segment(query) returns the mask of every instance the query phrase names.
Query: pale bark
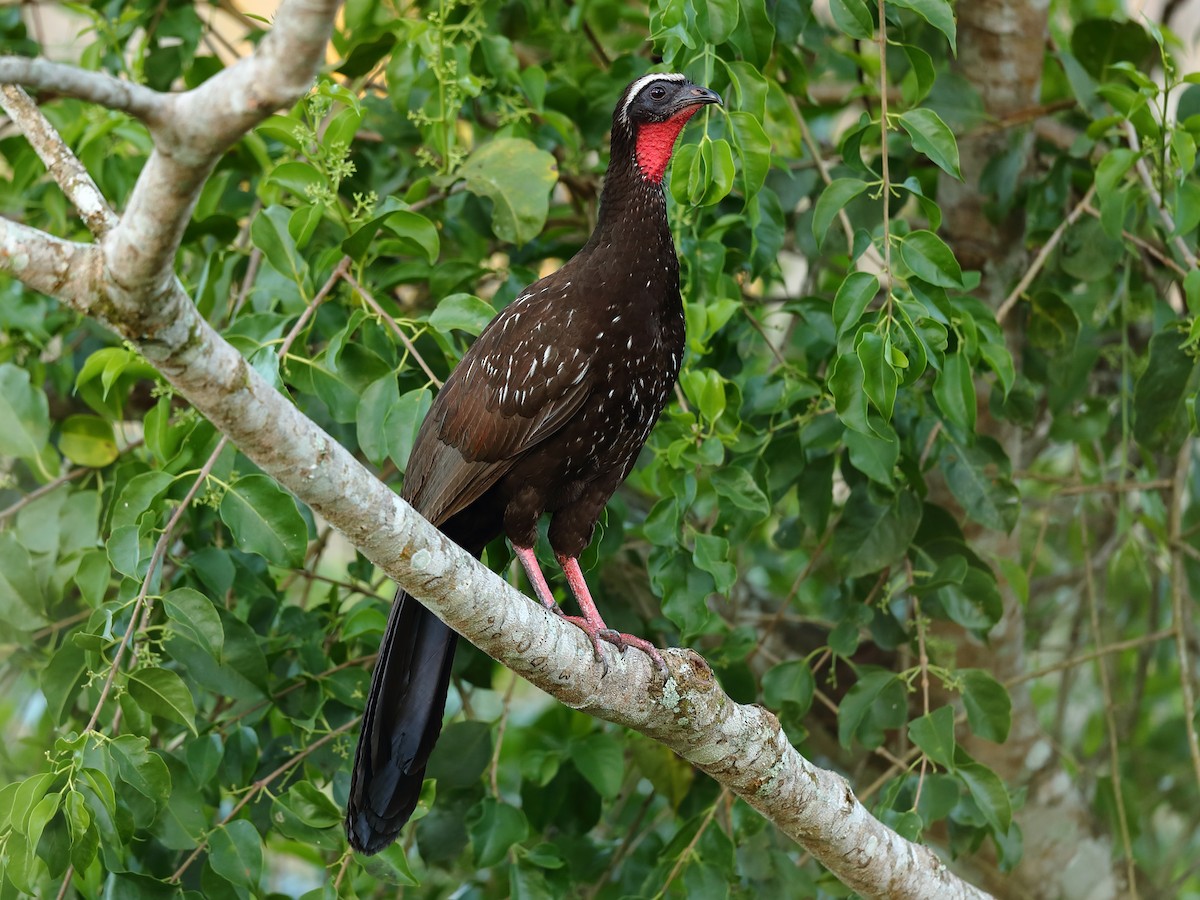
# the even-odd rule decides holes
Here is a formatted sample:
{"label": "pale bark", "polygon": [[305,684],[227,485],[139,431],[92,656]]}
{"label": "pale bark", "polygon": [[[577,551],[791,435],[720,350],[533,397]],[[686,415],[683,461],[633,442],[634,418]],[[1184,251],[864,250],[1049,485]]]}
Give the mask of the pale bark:
{"label": "pale bark", "polygon": [[[596,661],[583,632],[523,596],[432,527],[343,448],[273,388],[203,320],[173,274],[174,257],[200,188],[221,154],[260,120],[304,95],[322,58],[338,4],[332,0],[286,0],[276,16],[277,25],[252,56],[188,93],[156,96],[26,61],[0,59],[0,80],[24,80],[142,115],[156,144],[119,222],[105,214],[77,161],[67,160],[55,173],[99,239],[96,245],[71,244],[0,218],[0,270],[93,316],[133,342],[166,379],[251,459],[349,538],[360,551],[471,642],[563,703],[656,738],[742,797],[861,895],[897,898],[962,898],[987,896],[951,873],[930,849],[909,842],[880,823],[858,802],[843,777],[814,766],[791,747],[773,715],[760,707],[738,705],[722,692],[706,663],[693,651],[667,650],[669,675],[663,676],[644,654],[606,648],[607,666]],[[62,160],[58,138],[33,127],[27,134],[49,156]],[[29,113],[26,97],[7,91],[3,100],[18,121]]]}

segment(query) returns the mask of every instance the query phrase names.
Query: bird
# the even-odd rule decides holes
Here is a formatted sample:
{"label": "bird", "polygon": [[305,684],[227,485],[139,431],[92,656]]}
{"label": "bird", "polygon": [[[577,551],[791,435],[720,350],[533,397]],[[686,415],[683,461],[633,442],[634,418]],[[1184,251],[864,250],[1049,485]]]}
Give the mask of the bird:
{"label": "bird", "polygon": [[[649,73],[629,83],[613,110],[609,159],[595,229],[580,250],[562,267],[528,287],[491,320],[448,377],[419,428],[405,472],[401,497],[449,538],[478,558],[489,541],[505,534],[540,603],[562,615],[535,556],[539,519],[549,514],[548,539],[583,616],[564,616],[587,634],[600,660],[602,641],[647,652],[662,669],[663,657],[650,641],[608,629],[595,606],[578,562],[607,502],[628,475],[676,383],[685,347],[685,322],[680,293],[678,259],[667,215],[663,179],[681,129],[700,108],[722,102],[719,95],[678,73]],[[440,733],[457,634],[401,589],[393,604],[372,675],[351,776],[345,825],[350,846],[371,855],[392,844],[416,807],[429,757]]]}

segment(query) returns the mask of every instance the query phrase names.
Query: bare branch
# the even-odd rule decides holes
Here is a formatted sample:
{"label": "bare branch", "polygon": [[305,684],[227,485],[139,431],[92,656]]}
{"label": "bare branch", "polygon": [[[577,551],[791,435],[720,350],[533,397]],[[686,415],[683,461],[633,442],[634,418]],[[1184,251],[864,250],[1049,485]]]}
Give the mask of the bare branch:
{"label": "bare branch", "polygon": [[[189,92],[165,96],[161,124],[154,132],[156,146],[133,189],[121,222],[104,241],[113,302],[119,306],[139,307],[135,296],[148,293],[165,302],[173,295],[173,263],[182,235],[205,180],[221,155],[247,132],[278,109],[292,105],[310,88],[332,29],[337,0],[288,0],[278,9],[274,28],[251,54]],[[147,316],[143,324],[146,331],[154,334],[176,315],[167,302],[157,307],[141,309]]]}
{"label": "bare branch", "polygon": [[1084,196],[1063,221],[1054,230],[1018,283],[1000,305],[996,313],[996,322],[1002,323],[1039,273],[1066,232],[1088,207],[1095,192],[1094,182]]}
{"label": "bare branch", "polygon": [[21,86],[0,83],[0,105],[24,134],[51,174],[80,214],[91,233],[100,238],[117,224],[117,218],[91,177]]}
{"label": "bare branch", "polygon": [[64,300],[83,312],[88,313],[91,307],[90,294],[98,279],[102,261],[98,247],[60,239],[33,228],[0,216],[0,271],[10,274],[34,290]]}
{"label": "bare branch", "polygon": [[52,91],[58,95],[92,102],[110,109],[128,113],[153,128],[157,122],[164,105],[164,95],[148,87],[117,78],[107,73],[88,70],[39,58],[3,57],[0,61],[0,83],[18,84],[28,88]]}

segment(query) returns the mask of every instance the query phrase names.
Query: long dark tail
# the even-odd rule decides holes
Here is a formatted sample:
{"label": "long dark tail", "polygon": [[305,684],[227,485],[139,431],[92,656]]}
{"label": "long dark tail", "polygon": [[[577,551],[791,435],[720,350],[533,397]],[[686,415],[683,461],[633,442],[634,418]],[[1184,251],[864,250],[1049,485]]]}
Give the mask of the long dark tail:
{"label": "long dark tail", "polygon": [[373,673],[354,762],[345,823],[350,846],[360,853],[373,854],[392,844],[416,807],[429,756],[440,733],[457,635],[411,596],[399,589],[392,608]]}

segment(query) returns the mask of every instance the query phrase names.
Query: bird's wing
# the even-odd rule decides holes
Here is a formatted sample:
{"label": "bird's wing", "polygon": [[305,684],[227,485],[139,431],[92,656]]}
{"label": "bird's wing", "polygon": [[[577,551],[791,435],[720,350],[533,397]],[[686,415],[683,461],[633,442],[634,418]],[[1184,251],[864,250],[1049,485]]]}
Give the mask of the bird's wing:
{"label": "bird's wing", "polygon": [[502,311],[481,334],[441,389],[419,431],[406,472],[404,497],[433,522],[442,523],[471,504],[506,474],[525,452],[554,434],[580,407],[594,386],[588,367],[592,354],[584,349],[571,325],[576,313],[556,295],[536,292],[541,282]]}

